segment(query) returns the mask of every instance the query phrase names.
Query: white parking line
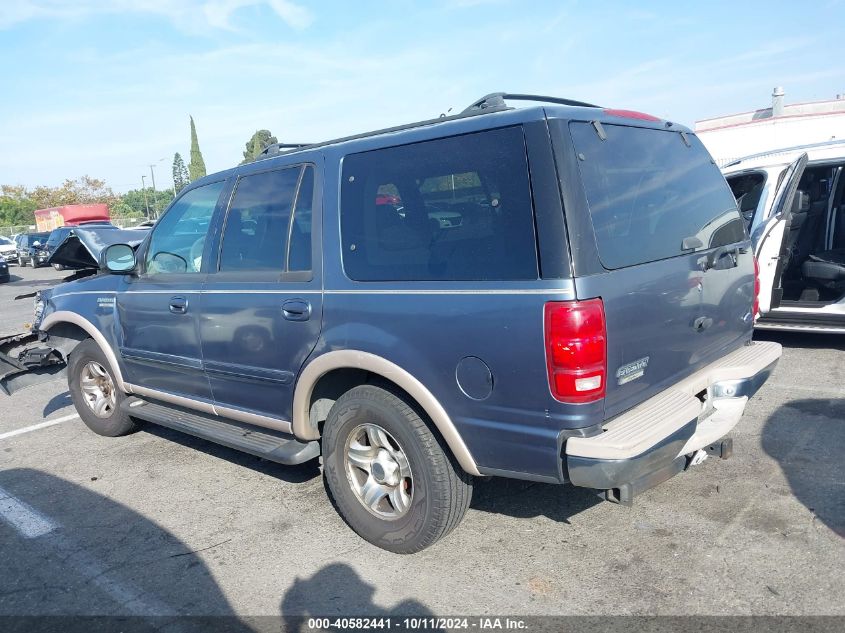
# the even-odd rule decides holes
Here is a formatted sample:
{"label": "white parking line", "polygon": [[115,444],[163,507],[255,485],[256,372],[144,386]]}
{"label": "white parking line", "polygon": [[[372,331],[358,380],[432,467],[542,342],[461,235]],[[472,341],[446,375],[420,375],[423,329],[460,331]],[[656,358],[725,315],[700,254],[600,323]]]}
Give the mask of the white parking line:
{"label": "white parking line", "polygon": [[38,537],[51,532],[59,526],[10,494],[0,487],[0,518],[14,528],[25,538],[29,539]]}
{"label": "white parking line", "polygon": [[12,437],[45,428],[78,418],[79,414],[73,414],[54,419],[12,431],[0,434],[0,440],[6,439]]}

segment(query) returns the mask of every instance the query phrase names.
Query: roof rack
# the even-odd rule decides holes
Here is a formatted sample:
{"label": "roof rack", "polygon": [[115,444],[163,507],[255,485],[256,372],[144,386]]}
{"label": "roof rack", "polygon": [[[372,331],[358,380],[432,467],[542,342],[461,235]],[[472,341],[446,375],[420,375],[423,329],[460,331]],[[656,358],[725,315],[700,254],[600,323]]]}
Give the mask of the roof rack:
{"label": "roof rack", "polygon": [[311,144],[293,144],[279,143],[271,145],[264,149],[259,156],[258,160],[262,160],[283,154],[296,152],[307,149],[313,149],[338,143],[360,139],[387,133],[391,133],[449,121],[487,114],[511,109],[505,103],[505,99],[543,102],[574,106],[599,108],[600,106],[574,100],[547,96],[516,94],[500,92],[490,94],[480,99],[464,110],[456,114],[443,114],[435,118],[386,128]]}
{"label": "roof rack", "polygon": [[496,107],[497,108],[506,107],[506,100],[534,101],[558,104],[562,105],[597,108],[601,106],[589,103],[563,98],[539,95],[523,94],[516,94],[501,92],[486,95],[473,103],[462,111],[464,113]]}
{"label": "roof rack", "polygon": [[295,151],[311,145],[313,143],[276,143],[268,146],[261,151],[259,155],[262,156],[269,156],[284,153],[284,150],[291,151]]}

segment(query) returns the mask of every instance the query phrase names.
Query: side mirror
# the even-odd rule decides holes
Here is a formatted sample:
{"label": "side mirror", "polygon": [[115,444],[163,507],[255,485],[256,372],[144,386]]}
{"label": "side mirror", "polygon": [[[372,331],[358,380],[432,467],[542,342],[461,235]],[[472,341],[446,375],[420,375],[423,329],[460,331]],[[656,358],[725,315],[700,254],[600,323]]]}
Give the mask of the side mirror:
{"label": "side mirror", "polygon": [[33,242],[32,246],[36,248],[39,248],[41,245],[40,241],[37,240]]}
{"label": "side mirror", "polygon": [[130,272],[135,269],[136,265],[135,251],[132,247],[126,244],[112,244],[104,249],[101,254],[101,267],[113,274],[124,274]]}

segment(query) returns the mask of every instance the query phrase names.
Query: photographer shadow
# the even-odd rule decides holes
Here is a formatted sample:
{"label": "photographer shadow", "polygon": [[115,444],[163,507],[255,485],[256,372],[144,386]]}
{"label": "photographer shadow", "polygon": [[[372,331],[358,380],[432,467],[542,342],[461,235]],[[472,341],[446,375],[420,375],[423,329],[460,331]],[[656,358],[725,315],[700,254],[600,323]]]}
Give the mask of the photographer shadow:
{"label": "photographer shadow", "polygon": [[[302,579],[297,578],[284,594],[280,606],[281,614],[285,620],[287,633],[310,631],[308,618],[346,618],[365,617],[369,618],[388,617],[393,620],[393,629],[398,623],[398,619],[407,617],[426,618],[435,616],[424,604],[415,600],[404,600],[390,608],[379,605],[372,600],[376,589],[363,581],[353,568],[343,563],[332,563],[322,568],[309,578]],[[440,631],[437,627],[429,630]]]}

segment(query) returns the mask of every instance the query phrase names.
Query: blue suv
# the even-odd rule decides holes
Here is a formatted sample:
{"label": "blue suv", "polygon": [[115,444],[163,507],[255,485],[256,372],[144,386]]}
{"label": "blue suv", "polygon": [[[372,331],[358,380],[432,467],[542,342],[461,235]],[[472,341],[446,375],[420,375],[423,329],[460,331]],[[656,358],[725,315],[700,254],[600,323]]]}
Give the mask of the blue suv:
{"label": "blue suv", "polygon": [[[70,393],[82,419],[97,434],[119,437],[147,420],[287,465],[320,458],[329,490],[343,519],[365,539],[392,552],[411,553],[429,546],[457,526],[469,506],[474,478],[498,476],[599,489],[608,500],[628,504],[635,495],[711,455],[730,456],[729,433],[782,354],[778,343],[751,341],[759,285],[749,239],[729,187],[698,138],[686,128],[648,115],[549,97],[497,94],[486,96],[460,114],[314,145],[270,147],[262,160],[203,178],[182,191],[139,247],[114,243],[101,251],[101,272],[40,293],[35,326],[53,364],[66,361]],[[516,99],[535,103],[519,109],[506,104]]]}

